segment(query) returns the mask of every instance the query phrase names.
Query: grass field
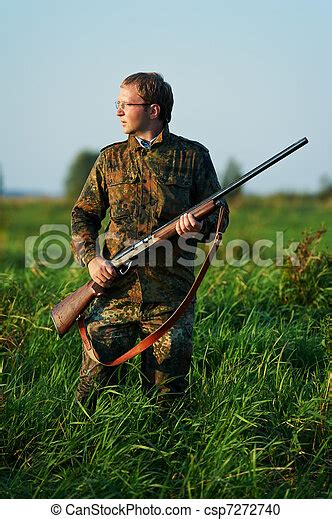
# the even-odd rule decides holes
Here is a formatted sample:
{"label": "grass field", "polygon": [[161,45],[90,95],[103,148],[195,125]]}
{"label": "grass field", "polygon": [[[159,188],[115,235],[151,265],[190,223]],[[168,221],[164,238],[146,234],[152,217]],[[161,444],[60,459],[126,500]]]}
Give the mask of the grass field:
{"label": "grass field", "polygon": [[[196,306],[195,345],[187,400],[176,405],[167,419],[163,419],[153,404],[140,392],[139,359],[133,359],[126,384],[106,390],[99,399],[96,411],[91,415],[73,402],[80,364],[80,339],[75,330],[60,341],[51,326],[48,310],[63,296],[83,283],[88,277],[81,269],[24,268],[25,239],[30,236],[38,236],[42,224],[69,225],[70,207],[61,200],[5,200],[2,205],[2,249],[1,300],[3,359],[3,411],[4,454],[0,475],[0,498],[324,498],[331,496],[328,477],[331,466],[331,420],[328,413],[328,383],[331,322],[328,311],[327,276],[330,266],[327,250],[331,252],[332,238],[326,233],[310,244],[301,233],[326,228],[331,212],[331,201],[276,196],[264,199],[253,197],[236,200],[231,205],[231,224],[224,238],[223,259],[228,242],[238,239],[247,240],[251,257],[240,266],[225,265],[211,268],[199,292]],[[265,259],[276,257],[276,231],[283,232],[284,246],[293,241],[303,240],[298,252],[302,264],[295,268],[285,256],[283,266],[258,267],[251,258],[254,242],[264,239],[274,243],[262,253]],[[238,259],[242,255],[235,246],[233,256]]]}

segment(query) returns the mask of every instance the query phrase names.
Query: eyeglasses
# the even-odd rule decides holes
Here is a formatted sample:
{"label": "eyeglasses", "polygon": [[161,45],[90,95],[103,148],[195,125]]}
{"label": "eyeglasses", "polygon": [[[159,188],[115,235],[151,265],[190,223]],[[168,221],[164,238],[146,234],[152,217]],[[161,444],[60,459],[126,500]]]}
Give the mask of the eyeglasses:
{"label": "eyeglasses", "polygon": [[150,106],[150,103],[133,103],[121,102],[117,101],[116,100],[115,105],[117,111],[120,107],[123,111],[125,110],[127,106]]}

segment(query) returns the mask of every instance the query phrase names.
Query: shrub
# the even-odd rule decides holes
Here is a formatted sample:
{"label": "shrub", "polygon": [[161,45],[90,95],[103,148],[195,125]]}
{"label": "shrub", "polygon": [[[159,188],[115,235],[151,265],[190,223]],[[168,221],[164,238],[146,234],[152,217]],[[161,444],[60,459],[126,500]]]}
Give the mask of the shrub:
{"label": "shrub", "polygon": [[324,229],[320,229],[313,233],[303,232],[303,237],[296,249],[295,253],[286,257],[286,263],[282,273],[279,285],[279,296],[282,304],[321,307],[327,305],[328,283],[328,276],[331,264],[331,258],[326,251],[318,252],[318,247],[322,234],[327,231]]}

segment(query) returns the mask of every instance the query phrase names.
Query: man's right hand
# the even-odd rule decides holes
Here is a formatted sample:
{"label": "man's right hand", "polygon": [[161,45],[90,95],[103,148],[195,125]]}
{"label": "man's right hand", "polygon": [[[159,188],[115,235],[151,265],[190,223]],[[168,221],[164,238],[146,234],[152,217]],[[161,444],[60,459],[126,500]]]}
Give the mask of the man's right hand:
{"label": "man's right hand", "polygon": [[93,281],[94,281],[104,288],[108,288],[113,280],[117,277],[117,273],[111,262],[104,259],[98,256],[97,256],[88,263],[88,267],[89,273]]}

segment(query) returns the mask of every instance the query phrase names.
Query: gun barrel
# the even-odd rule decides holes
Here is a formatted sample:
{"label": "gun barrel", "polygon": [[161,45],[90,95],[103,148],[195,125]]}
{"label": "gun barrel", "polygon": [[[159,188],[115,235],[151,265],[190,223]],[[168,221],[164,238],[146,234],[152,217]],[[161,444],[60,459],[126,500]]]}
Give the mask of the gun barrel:
{"label": "gun barrel", "polygon": [[226,195],[242,185],[273,165],[280,161],[300,148],[308,143],[308,138],[304,137],[283,150],[261,164],[244,175],[242,177],[214,195],[213,198],[215,200]]}

